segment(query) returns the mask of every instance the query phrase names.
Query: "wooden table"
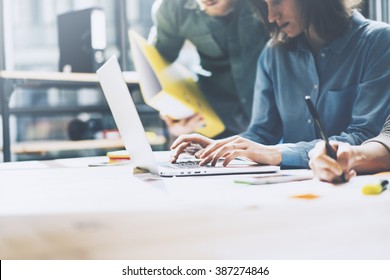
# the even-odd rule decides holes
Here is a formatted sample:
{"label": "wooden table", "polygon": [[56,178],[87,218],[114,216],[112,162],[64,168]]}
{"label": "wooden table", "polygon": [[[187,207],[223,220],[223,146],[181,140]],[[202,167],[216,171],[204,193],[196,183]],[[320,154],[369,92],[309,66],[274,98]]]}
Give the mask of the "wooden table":
{"label": "wooden table", "polygon": [[[313,180],[280,184],[251,186],[233,183],[234,176],[212,176],[162,179],[148,174],[132,175],[132,165],[104,167],[87,167],[91,163],[104,161],[104,157],[27,162],[0,163],[1,182],[0,187],[0,259],[214,259],[288,259],[338,259],[390,260],[390,191],[376,196],[366,196],[361,193],[362,185],[379,179],[375,176],[362,176],[355,178],[349,183],[337,186]],[[309,170],[283,171],[305,173]],[[155,155],[167,157],[164,152]],[[389,173],[382,178],[390,178]],[[307,198],[295,198],[302,195]]]}

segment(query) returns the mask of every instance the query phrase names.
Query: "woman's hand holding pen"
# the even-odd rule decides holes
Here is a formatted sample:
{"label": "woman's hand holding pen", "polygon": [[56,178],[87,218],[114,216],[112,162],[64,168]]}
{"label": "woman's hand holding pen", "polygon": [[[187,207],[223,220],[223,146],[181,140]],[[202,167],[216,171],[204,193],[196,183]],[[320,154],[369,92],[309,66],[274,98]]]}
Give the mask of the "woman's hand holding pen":
{"label": "woman's hand holding pen", "polygon": [[352,168],[358,158],[357,152],[354,146],[352,146],[348,143],[339,142],[331,141],[330,144],[337,154],[337,160],[332,159],[331,157],[326,154],[325,142],[320,140],[315,146],[309,153],[309,159],[310,157],[309,165],[313,171],[315,176],[316,177],[323,181],[331,182],[336,183],[340,183],[340,177],[344,172],[345,178],[348,182],[353,176],[356,176],[356,172]]}

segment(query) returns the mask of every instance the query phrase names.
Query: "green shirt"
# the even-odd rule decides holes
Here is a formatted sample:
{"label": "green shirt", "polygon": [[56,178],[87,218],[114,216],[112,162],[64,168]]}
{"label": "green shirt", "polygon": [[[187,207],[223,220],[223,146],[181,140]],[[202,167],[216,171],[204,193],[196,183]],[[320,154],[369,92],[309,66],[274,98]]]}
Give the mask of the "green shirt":
{"label": "green shirt", "polygon": [[253,8],[248,0],[238,0],[234,11],[226,17],[212,17],[201,11],[195,0],[163,0],[155,15],[157,32],[155,45],[161,54],[170,61],[175,61],[185,41],[188,40],[192,42],[198,51],[202,68],[210,72],[211,77],[199,76],[199,85],[202,91],[227,128],[223,136],[241,133],[247,128],[251,117],[254,85],[258,58],[269,37],[264,25],[255,14]]}

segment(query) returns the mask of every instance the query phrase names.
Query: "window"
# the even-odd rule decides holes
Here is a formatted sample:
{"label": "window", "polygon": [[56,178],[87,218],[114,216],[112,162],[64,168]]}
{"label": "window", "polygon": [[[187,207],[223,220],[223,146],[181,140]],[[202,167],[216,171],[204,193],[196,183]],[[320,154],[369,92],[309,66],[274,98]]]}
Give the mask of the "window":
{"label": "window", "polygon": [[[133,28],[146,37],[152,24],[150,11],[153,0],[84,0],[80,1],[72,0],[3,0],[4,12],[5,41],[6,65],[6,70],[44,70],[57,71],[59,56],[56,20],[57,15],[65,12],[92,7],[101,7],[106,15],[107,44],[106,57],[115,54],[121,56],[121,35],[128,50],[127,34],[127,30],[122,30],[125,34],[118,34],[120,24],[121,16],[126,17],[126,23],[127,27]],[[128,65],[126,70],[131,70],[131,64],[128,51],[125,52],[124,56]],[[121,10],[124,4],[126,8],[125,13]]]}
{"label": "window", "polygon": [[389,13],[390,13],[390,9],[389,0],[366,0],[366,5],[368,9],[368,17],[375,20],[386,22],[390,22]]}

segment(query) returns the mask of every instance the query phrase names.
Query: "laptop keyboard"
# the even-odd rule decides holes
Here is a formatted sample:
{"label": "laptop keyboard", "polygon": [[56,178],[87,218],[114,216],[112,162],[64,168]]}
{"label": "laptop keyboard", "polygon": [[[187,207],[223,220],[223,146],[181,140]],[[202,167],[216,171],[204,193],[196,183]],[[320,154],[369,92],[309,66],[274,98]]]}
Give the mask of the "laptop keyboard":
{"label": "laptop keyboard", "polygon": [[180,169],[184,169],[199,168],[206,167],[204,166],[199,166],[199,162],[188,161],[186,162],[179,162],[175,163],[165,162],[158,164],[161,166],[167,168]]}

